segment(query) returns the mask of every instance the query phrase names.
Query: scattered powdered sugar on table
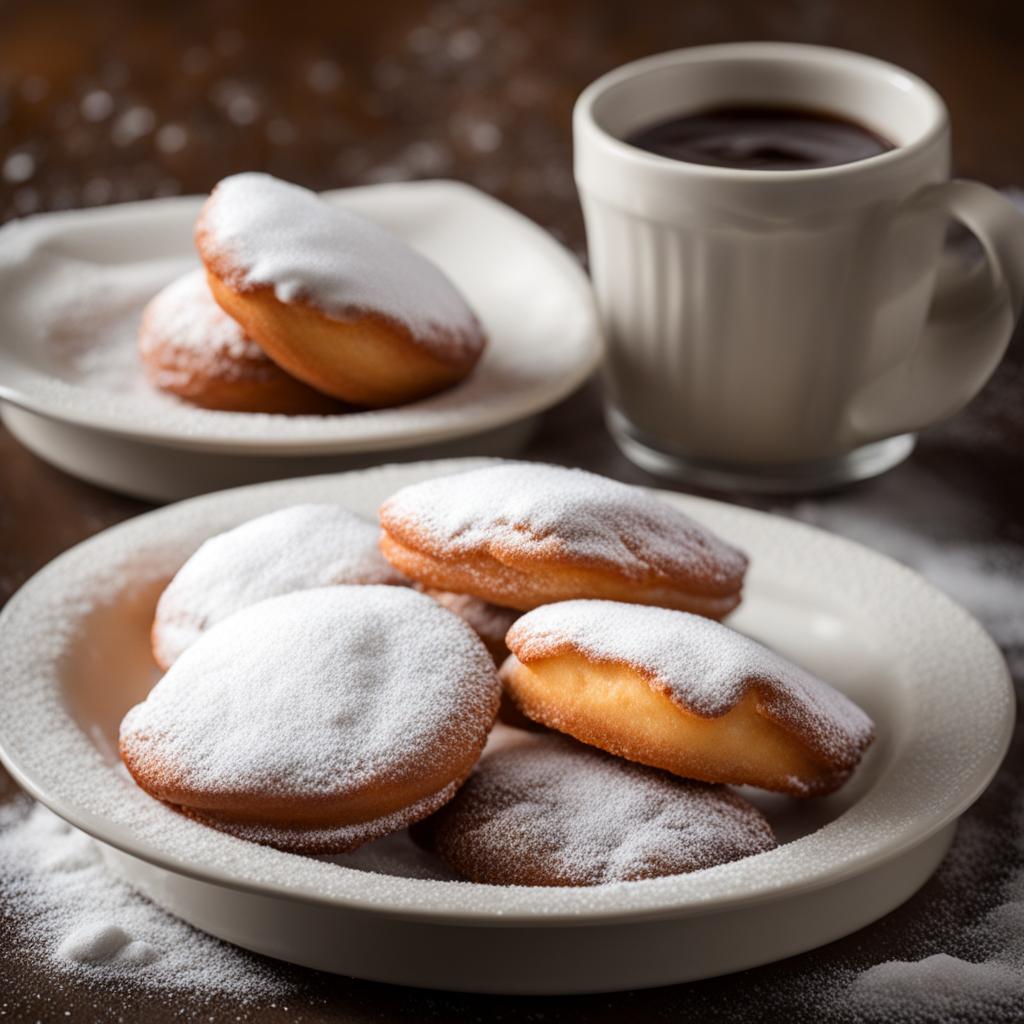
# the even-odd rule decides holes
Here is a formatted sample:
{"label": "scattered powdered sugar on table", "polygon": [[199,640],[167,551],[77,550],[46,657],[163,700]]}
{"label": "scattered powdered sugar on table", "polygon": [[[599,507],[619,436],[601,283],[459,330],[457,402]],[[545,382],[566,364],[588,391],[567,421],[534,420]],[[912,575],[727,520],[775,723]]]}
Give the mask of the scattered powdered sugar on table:
{"label": "scattered powdered sugar on table", "polygon": [[965,1013],[978,1019],[984,1014],[1024,998],[1024,982],[1019,965],[1015,967],[996,961],[974,963],[940,952],[917,962],[888,961],[866,970],[853,983],[850,996],[859,1011],[884,1014],[892,1009],[894,1003],[916,1004],[915,1013],[947,1019]]}
{"label": "scattered powdered sugar on table", "polygon": [[307,302],[340,321],[369,312],[382,315],[406,325],[420,341],[441,356],[461,357],[479,348],[479,326],[471,309],[440,268],[388,231],[355,213],[324,202],[313,191],[258,173],[242,173],[220,181],[205,207],[196,232],[204,260],[216,262],[218,273],[239,290],[270,286],[281,303]]}
{"label": "scattered powdered sugar on table", "polygon": [[1018,649],[1024,647],[1024,548],[1012,542],[988,539],[990,525],[971,497],[909,465],[899,478],[883,478],[868,492],[840,500],[799,503],[792,512],[797,518],[843,535],[889,555],[917,571],[972,612],[1013,659]]}
{"label": "scattered powdered sugar on table", "polygon": [[525,614],[512,627],[506,639],[510,648],[523,663],[573,651],[600,662],[626,665],[643,675],[681,707],[704,717],[720,717],[736,706],[750,689],[757,687],[766,714],[803,739],[810,749],[830,763],[844,767],[855,764],[874,733],[870,719],[847,697],[796,665],[753,640],[710,619],[675,610],[597,600],[575,600],[543,606]]}
{"label": "scattered powdered sugar on table", "polygon": [[[806,976],[807,992],[832,1020],[920,1024],[935,1021],[1019,1021],[1024,1011],[1024,794],[1013,768],[1021,755],[1019,734],[999,775],[981,801],[1001,810],[962,819],[952,850],[930,886],[940,892],[918,909],[919,919],[912,931],[925,955],[905,960],[895,956],[872,965],[829,966],[825,954],[815,954]],[[1001,646],[1016,677],[1024,670],[1024,547],[1008,540],[991,540],[992,526],[976,496],[960,491],[955,484],[911,464],[867,487],[835,499],[799,503],[792,512],[799,518],[880,550],[915,569],[971,611]],[[979,907],[978,919],[964,919],[962,909],[948,916],[942,890],[949,890],[948,904]]]}
{"label": "scattered powdered sugar on table", "polygon": [[50,970],[68,975],[77,984],[109,985],[126,982],[164,991],[197,991],[260,998],[286,993],[295,985],[285,977],[285,970],[200,932],[156,906],[108,871],[97,844],[43,807],[20,798],[0,806],[0,907],[3,914],[16,914],[17,941],[33,955],[45,959]]}
{"label": "scattered powdered sugar on table", "polygon": [[499,559],[572,560],[639,579],[651,576],[700,576],[723,588],[737,588],[747,562],[743,555],[677,509],[637,488],[579,469],[549,465],[509,462],[453,476],[437,478],[403,488],[382,505],[381,522],[398,540],[418,550],[448,558],[485,551]]}
{"label": "scattered powdered sugar on table", "polygon": [[296,591],[338,584],[408,584],[407,580],[385,560],[378,547],[379,527],[339,505],[305,504],[282,509],[256,518],[206,541],[179,570],[158,601],[153,634],[154,651],[160,664],[168,666],[205,631],[235,611],[265,599]]}
{"label": "scattered powdered sugar on table", "polygon": [[[1011,803],[1006,823],[999,825],[969,817],[961,822],[953,848],[930,886],[939,890],[921,909],[910,933],[925,954],[917,959],[889,959],[855,970],[841,963],[830,972],[822,963],[809,974],[832,1020],[913,1024],[954,1021],[1019,1021],[1024,1003],[1024,803],[1017,780],[1004,771],[985,798]],[[952,902],[988,905],[977,920],[964,919],[956,912],[948,913],[943,898],[947,893]],[[995,863],[995,870],[978,871],[980,865]]]}

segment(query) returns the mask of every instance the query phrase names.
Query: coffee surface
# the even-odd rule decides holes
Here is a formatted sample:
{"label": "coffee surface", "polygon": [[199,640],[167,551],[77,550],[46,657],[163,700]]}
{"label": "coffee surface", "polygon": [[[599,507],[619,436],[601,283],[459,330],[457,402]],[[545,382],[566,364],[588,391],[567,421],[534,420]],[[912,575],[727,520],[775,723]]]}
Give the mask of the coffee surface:
{"label": "coffee surface", "polygon": [[880,154],[895,148],[892,143],[859,124],[825,112],[781,107],[736,106],[719,108],[665,119],[634,132],[625,141],[648,152],[689,163],[752,170],[802,170],[842,165]]}

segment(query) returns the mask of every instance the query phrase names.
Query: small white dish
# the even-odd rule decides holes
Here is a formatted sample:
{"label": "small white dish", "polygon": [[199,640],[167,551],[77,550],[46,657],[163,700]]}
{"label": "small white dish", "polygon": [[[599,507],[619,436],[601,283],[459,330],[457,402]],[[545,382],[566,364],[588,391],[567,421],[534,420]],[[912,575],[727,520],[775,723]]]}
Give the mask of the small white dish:
{"label": "small white dish", "polygon": [[593,371],[600,357],[600,332],[588,280],[576,260],[546,232],[510,208],[467,185],[445,180],[370,186],[324,193],[327,198],[381,223],[439,264],[460,288],[482,320],[491,343],[468,380],[439,395],[398,408],[318,417],[226,413],[195,408],[151,389],[144,379],[134,347],[140,310],[163,284],[198,263],[191,236],[202,197],[175,198],[30,217],[0,229],[0,394],[4,423],[33,451],[74,475],[138,496],[164,501],[237,484],[442,453],[508,454],[525,441],[532,419],[577,388]]}
{"label": "small white dish", "polygon": [[745,600],[731,624],[779,649],[852,696],[876,720],[879,737],[849,785],[829,798],[806,803],[762,795],[758,799],[783,842],[777,850],[695,874],[582,889],[510,888],[449,881],[400,835],[332,860],[305,858],[259,847],[204,827],[164,807],[137,788],[121,767],[115,747],[119,720],[157,679],[147,640],[155,599],[167,579],[204,538],[258,514],[301,501],[336,501],[369,516],[398,486],[480,464],[476,459],[386,467],[334,476],[277,482],[205,496],[132,519],[85,542],[54,561],[18,592],[0,618],[0,754],[17,781],[52,810],[101,841],[113,867],[166,908],[207,931],[258,952],[324,970],[387,982],[479,992],[572,993],[662,985],[740,970],[825,944],[882,916],[909,897],[939,865],[960,816],[989,783],[1007,748],[1015,714],[1012,685],[998,648],[973,618],[916,574],[859,545],[783,518],[701,499],[657,492],[751,553],[752,563]]}

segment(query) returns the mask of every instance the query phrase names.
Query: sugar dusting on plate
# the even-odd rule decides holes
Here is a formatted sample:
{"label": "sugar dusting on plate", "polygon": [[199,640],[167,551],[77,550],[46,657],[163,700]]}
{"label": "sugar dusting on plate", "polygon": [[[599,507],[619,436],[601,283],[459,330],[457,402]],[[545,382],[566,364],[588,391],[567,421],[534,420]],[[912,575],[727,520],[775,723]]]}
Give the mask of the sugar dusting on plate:
{"label": "sugar dusting on plate", "polygon": [[139,413],[148,407],[169,412],[193,408],[151,386],[144,376],[138,352],[138,330],[144,308],[166,285],[196,266],[196,261],[172,258],[134,264],[115,272],[107,265],[46,255],[46,273],[21,294],[22,311],[56,377],[64,382],[138,403]]}
{"label": "sugar dusting on plate", "polygon": [[[154,389],[146,381],[137,352],[137,331],[144,307],[163,287],[200,265],[189,235],[201,202],[185,198],[33,217],[4,227],[0,256],[0,383],[33,407],[59,419],[67,417],[133,435],[290,449],[299,443],[336,451],[409,447],[507,424],[545,408],[577,385],[593,367],[598,355],[596,319],[582,276],[539,232],[473,191],[435,183],[403,184],[397,208],[386,185],[371,197],[360,192],[353,202],[370,215],[380,210],[400,235],[406,229],[426,254],[457,282],[482,320],[489,342],[473,372],[457,386],[426,399],[391,409],[298,416],[228,412],[198,408]],[[467,247],[493,245],[492,238],[505,248],[511,272],[498,278],[486,272],[486,261],[466,259]],[[344,197],[330,197],[329,209],[346,207]]]}
{"label": "sugar dusting on plate", "polygon": [[[1013,767],[1022,752],[1018,741],[1011,758],[977,808],[963,818],[953,850],[930,885],[898,914],[899,924],[883,921],[843,942],[787,962],[706,984],[664,990],[666,1012],[690,1011],[696,1020],[728,1015],[741,1006],[758,1005],[761,1019],[915,1022],[942,1019],[929,1002],[930,994],[915,963],[942,952],[959,963],[945,965],[982,982],[987,973],[971,964],[1004,964],[1024,980],[1020,922],[1024,912],[1024,803]],[[969,606],[1003,644],[1016,670],[1024,669],[1024,556],[1019,545],[964,539],[990,535],[966,499],[950,483],[919,473],[834,499],[800,506],[800,516],[904,558]],[[201,849],[218,863],[273,880],[280,854],[216,837],[164,809],[139,803],[128,781],[114,793],[93,792],[92,782],[109,769],[88,740],[67,734],[62,708],[36,686],[32,699],[48,728],[25,737],[28,743],[60,742],[63,756],[81,769],[77,797],[83,806],[132,828],[143,842],[167,842],[177,849]],[[113,599],[128,579],[166,579],[215,521],[217,530],[229,525],[221,496],[195,503],[173,528],[189,538],[184,544],[169,535],[170,520],[155,519],[146,539],[151,546],[145,566],[132,559],[134,532],[108,539],[100,560],[82,559],[69,563],[59,616],[46,616],[24,635],[25,644],[58,650],[67,641],[60,635],[81,613],[81,603]],[[432,877],[399,865],[419,859],[400,834],[392,852],[367,847],[336,862],[359,868],[360,888],[370,898],[388,898],[398,875]],[[332,894],[337,888],[327,870],[338,866],[289,856],[292,873]],[[325,500],[321,484],[287,484],[289,502]],[[22,896],[16,903],[0,897],[0,905],[16,907],[17,927],[35,917],[30,897]],[[987,1013],[988,1021],[1017,1021],[1020,997]],[[661,888],[657,882],[634,883],[638,907]],[[947,521],[953,524],[953,535],[934,535],[934,526]],[[375,502],[373,475],[358,478]],[[856,498],[886,492],[877,507]],[[714,870],[701,877],[702,887],[715,889]],[[0,876],[10,878],[12,861],[3,857]],[[13,822],[3,819],[0,846]],[[872,973],[869,969],[888,961],[895,966]],[[581,1004],[566,1002],[567,1016]],[[499,891],[494,901],[497,911],[504,904]],[[247,512],[268,511],[267,502]],[[67,933],[59,929],[53,948]]]}

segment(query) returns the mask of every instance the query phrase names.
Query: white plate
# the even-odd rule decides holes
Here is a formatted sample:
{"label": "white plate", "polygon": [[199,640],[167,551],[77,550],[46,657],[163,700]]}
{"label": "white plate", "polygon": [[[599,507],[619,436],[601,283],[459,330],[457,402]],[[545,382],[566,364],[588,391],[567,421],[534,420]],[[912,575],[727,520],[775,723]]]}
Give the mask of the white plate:
{"label": "white plate", "polygon": [[505,432],[564,398],[592,372],[600,356],[600,334],[588,280],[574,258],[538,226],[487,195],[457,182],[432,181],[381,185],[325,193],[325,197],[382,223],[439,264],[461,289],[483,322],[491,343],[470,378],[446,392],[403,407],[322,417],[225,413],[194,408],[147,387],[133,345],[141,307],[167,281],[197,263],[191,232],[202,197],[175,198],[31,217],[0,229],[0,399],[5,400],[4,418],[15,434],[46,458],[76,475],[147,497],[165,498],[282,475],[298,475],[347,464],[381,460],[381,453],[443,445],[489,433],[486,445],[510,446]]}
{"label": "white plate", "polygon": [[280,853],[204,828],[149,799],[121,770],[115,748],[118,720],[157,678],[148,650],[148,629],[156,596],[165,580],[205,537],[263,512],[299,501],[336,501],[369,515],[396,487],[478,463],[460,461],[400,466],[257,486],[207,496],[136,518],[80,545],[54,561],[17,593],[0,620],[0,753],[16,780],[56,812],[104,843],[114,867],[164,906],[209,932],[263,953],[322,969],[388,982],[482,992],[565,993],[661,985],[733,971],[800,952],[862,927],[904,901],[937,866],[950,842],[956,819],[982,792],[1006,751],[1015,711],[1009,675],[997,647],[973,618],[917,575],[876,553],[802,524],[725,504],[661,492],[660,496],[716,529],[753,556],[746,599],[732,623],[821,674],[864,706],[878,724],[878,739],[850,784],[832,797],[807,803],[773,797],[760,800],[784,843],[774,851],[691,875],[583,889],[502,888],[403,875],[433,873],[399,836],[332,862]]}

